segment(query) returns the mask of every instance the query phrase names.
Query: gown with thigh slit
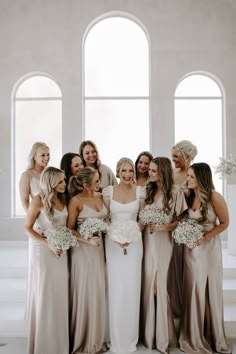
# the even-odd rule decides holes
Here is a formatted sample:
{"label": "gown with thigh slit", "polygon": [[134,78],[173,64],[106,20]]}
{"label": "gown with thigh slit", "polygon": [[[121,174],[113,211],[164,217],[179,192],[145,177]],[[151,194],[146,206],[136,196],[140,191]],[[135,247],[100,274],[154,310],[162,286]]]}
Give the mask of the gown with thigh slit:
{"label": "gown with thigh slit", "polygon": [[[142,271],[142,287],[141,310],[141,335],[144,345],[150,349],[156,349],[162,353],[168,353],[168,347],[177,345],[177,341],[167,287],[168,272],[173,250],[173,243],[170,231],[158,231],[151,233],[146,225],[144,232],[144,253]],[[171,224],[174,215],[180,215],[183,211],[187,209],[187,206],[183,192],[175,186],[172,193],[173,197],[173,201],[171,209],[169,213],[169,221]],[[162,196],[154,203],[157,208],[163,209],[163,199]],[[157,291],[155,296],[154,292],[154,287],[157,283]]]}
{"label": "gown with thigh slit", "polygon": [[[32,261],[35,264],[31,270],[33,282],[30,283],[31,287],[37,286],[31,290],[35,298],[29,305],[29,327],[28,354],[50,354],[54,353],[61,354],[68,354],[69,350],[69,331],[68,290],[68,258],[66,252],[58,258],[48,247],[34,240],[37,244]],[[53,229],[55,225],[66,225],[68,212],[66,206],[62,211],[54,209],[53,222],[50,221],[43,210],[41,212],[37,220],[37,223],[43,232],[50,228]]]}
{"label": "gown with thigh slit", "polygon": [[[108,290],[109,317],[110,340],[111,344],[110,351],[117,353],[129,353],[135,351],[139,335],[139,322],[140,302],[141,280],[141,265],[143,252],[142,239],[135,242],[130,243],[127,249],[127,255],[124,255],[123,249],[115,242],[106,236],[106,256],[107,268]],[[123,204],[113,200],[113,187],[110,186],[103,191],[104,196],[110,200],[111,222],[122,222],[131,220],[136,222],[139,209],[139,203],[141,196],[141,188],[136,186],[136,200],[126,204]]]}
{"label": "gown with thigh slit", "polygon": [[[76,354],[81,353],[87,353],[94,354],[106,350],[105,341],[106,317],[105,277],[105,266],[103,241],[101,237],[99,248],[92,244],[80,242],[78,247],[74,247],[71,252],[70,267],[70,353]],[[107,210],[104,204],[100,212],[93,209],[83,203],[83,208],[78,217],[78,226],[87,218],[99,218],[104,219],[107,215]]]}
{"label": "gown with thigh slit", "polygon": [[[214,350],[220,353],[231,353],[231,346],[226,342],[224,329],[223,306],[222,273],[223,273],[222,264],[221,240],[219,235],[205,242],[199,246],[192,249],[185,246],[184,251],[184,269],[183,292],[183,301],[179,343],[182,350],[188,353],[205,354],[210,354]],[[213,208],[210,203],[208,206],[207,220],[202,224],[204,232],[208,232],[215,227],[217,218]],[[189,209],[189,216],[194,219],[198,220],[201,216],[199,209],[195,211]]]}

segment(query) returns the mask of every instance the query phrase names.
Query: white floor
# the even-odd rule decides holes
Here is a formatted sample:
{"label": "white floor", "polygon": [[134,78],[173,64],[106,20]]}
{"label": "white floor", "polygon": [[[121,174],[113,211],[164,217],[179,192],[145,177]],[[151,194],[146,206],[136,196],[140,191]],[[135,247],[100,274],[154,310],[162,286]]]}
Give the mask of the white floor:
{"label": "white floor", "polygon": [[[27,351],[27,339],[25,338],[0,338],[0,354],[27,354],[26,349]],[[155,350],[152,351],[144,348],[142,345],[139,345],[136,353],[141,354],[154,354],[160,353]],[[170,349],[170,354],[178,354],[183,353],[178,349]],[[236,354],[236,340],[232,341],[231,341],[233,345],[233,354]],[[112,352],[107,352],[107,354],[109,354]]]}

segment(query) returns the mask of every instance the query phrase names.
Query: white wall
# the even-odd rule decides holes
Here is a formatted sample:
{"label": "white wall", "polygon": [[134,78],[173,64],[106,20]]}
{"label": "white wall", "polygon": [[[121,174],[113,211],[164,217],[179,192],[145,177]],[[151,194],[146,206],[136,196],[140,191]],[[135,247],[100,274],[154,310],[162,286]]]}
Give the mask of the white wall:
{"label": "white wall", "polygon": [[[236,6],[234,0],[96,0],[1,0],[0,5],[0,144],[1,158],[0,177],[1,193],[0,216],[0,239],[24,239],[22,219],[11,219],[11,95],[14,85],[19,78],[30,72],[39,71],[51,74],[61,87],[63,96],[63,152],[76,151],[83,137],[82,126],[82,43],[84,32],[91,21],[106,12],[115,11],[127,12],[138,18],[148,30],[151,44],[151,148],[154,155],[170,155],[170,149],[174,142],[174,106],[173,97],[176,86],[181,77],[189,72],[199,70],[209,71],[220,79],[224,86],[227,95],[226,106],[226,147],[228,152],[236,153],[236,141],[233,134],[236,130],[235,114],[236,110],[236,72],[235,68],[236,48]],[[214,134],[213,126],[209,134]]]}

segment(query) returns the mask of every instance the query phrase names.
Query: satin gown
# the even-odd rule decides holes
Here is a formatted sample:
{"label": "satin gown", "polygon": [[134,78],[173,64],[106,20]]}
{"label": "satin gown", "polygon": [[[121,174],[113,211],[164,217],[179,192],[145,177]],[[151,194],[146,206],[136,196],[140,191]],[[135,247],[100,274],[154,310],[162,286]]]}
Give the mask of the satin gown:
{"label": "satin gown", "polygon": [[[106,308],[105,285],[105,266],[103,240],[101,238],[100,247],[93,245],[80,242],[78,247],[74,247],[71,252],[70,269],[71,274],[70,277],[70,353],[76,354],[81,353],[89,353],[91,354],[100,352],[104,350],[106,322]],[[107,215],[107,210],[104,204],[99,212],[83,204],[83,208],[78,217],[78,224],[80,224],[87,218],[91,217],[104,219]]]}
{"label": "satin gown", "polygon": [[[226,341],[225,337],[223,311],[223,298],[222,281],[223,275],[221,241],[219,235],[193,249],[184,248],[184,268],[183,291],[183,303],[179,343],[181,350],[188,353],[205,354],[211,354],[214,349],[219,353],[231,353],[231,347]],[[203,223],[203,228],[206,233],[214,228],[216,223],[217,217],[210,203],[207,216],[208,220]],[[189,213],[190,217],[197,220],[201,217],[200,210],[193,211],[190,208]]]}
{"label": "satin gown", "polygon": [[[31,269],[33,282],[31,282],[32,292],[35,300],[30,303],[29,314],[29,327],[28,354],[50,354],[54,353],[61,354],[68,354],[69,350],[69,331],[68,292],[68,258],[66,253],[59,258],[46,246],[45,246],[34,240],[38,244],[32,260],[35,266]],[[67,209],[65,206],[63,211],[55,210],[53,220],[53,225],[66,225],[67,219]],[[53,228],[52,222],[47,217],[43,210],[39,216],[37,222],[41,230],[44,231],[49,228]]]}
{"label": "satin gown", "polygon": [[[29,237],[28,246],[28,275],[27,294],[26,311],[25,316],[28,321],[30,313],[29,312],[32,307],[35,303],[36,299],[37,289],[36,289],[38,282],[36,277],[37,275],[37,271],[35,268],[35,263],[34,259],[38,252],[38,248],[40,245],[40,243],[36,241]],[[40,181],[38,178],[32,177],[30,181],[30,197],[32,198],[37,195],[40,191]]]}
{"label": "satin gown", "polygon": [[[184,267],[183,260],[183,256],[184,248],[183,244],[178,244],[173,240],[173,252],[171,261],[169,269],[168,282],[168,290],[172,312],[174,317],[180,319],[181,316],[182,304],[183,278]],[[181,184],[175,185],[183,191],[188,193],[187,185],[186,187],[186,181]]]}
{"label": "satin gown", "polygon": [[[129,244],[127,248],[127,255],[124,255],[122,248],[107,236],[106,239],[106,255],[107,267],[108,289],[109,315],[109,320],[110,340],[111,344],[110,351],[117,353],[129,353],[136,350],[139,336],[140,293],[141,291],[141,265],[143,252],[142,239],[138,241]],[[141,188],[136,186],[136,200],[127,204],[123,204],[113,200],[113,187],[109,186],[103,190],[104,199],[110,199],[111,222],[130,220],[136,221],[139,208],[139,201],[141,197]]]}
{"label": "satin gown", "polygon": [[[172,313],[167,288],[168,272],[173,250],[173,244],[171,232],[167,231],[161,231],[150,234],[148,226],[144,228],[144,253],[142,269],[142,287],[141,310],[141,337],[145,346],[151,349],[156,349],[162,353],[168,353],[168,346],[176,346],[177,341]],[[183,192],[175,186],[172,193],[173,199],[172,207],[169,213],[169,223],[171,223],[174,214],[179,215],[188,208],[187,206]],[[155,202],[156,207],[163,209],[163,199],[162,196]],[[157,279],[157,295],[154,295],[154,289],[155,279]]]}

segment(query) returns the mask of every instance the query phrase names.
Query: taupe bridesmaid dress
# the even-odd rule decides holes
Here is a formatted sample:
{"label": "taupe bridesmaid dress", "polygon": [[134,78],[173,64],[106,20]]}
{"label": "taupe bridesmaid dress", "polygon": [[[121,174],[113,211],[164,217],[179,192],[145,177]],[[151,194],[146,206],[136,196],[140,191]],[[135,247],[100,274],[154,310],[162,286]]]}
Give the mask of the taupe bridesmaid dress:
{"label": "taupe bridesmaid dress", "polygon": [[[97,353],[105,350],[104,344],[105,340],[106,316],[105,281],[105,266],[103,240],[101,238],[100,247],[93,245],[80,242],[78,247],[72,249],[71,255],[70,296],[70,353],[76,354],[81,353]],[[104,219],[107,215],[107,210],[104,204],[99,212],[83,204],[83,208],[78,217],[78,224],[80,224],[87,218],[91,217]]]}
{"label": "taupe bridesmaid dress", "polygon": [[[188,353],[205,354],[210,354],[214,351],[221,353],[231,353],[231,347],[226,341],[225,337],[223,311],[222,268],[222,261],[221,240],[219,235],[193,249],[184,248],[184,268],[183,291],[183,301],[179,343],[182,350]],[[209,231],[215,227],[217,217],[210,203],[208,207],[207,221],[202,224],[205,232]],[[201,216],[199,209],[195,211],[189,209],[189,216],[194,219],[198,220]]]}
{"label": "taupe bridesmaid dress", "polygon": [[[171,308],[167,288],[167,283],[169,267],[173,249],[173,243],[170,231],[161,231],[150,234],[148,226],[144,228],[144,252],[142,274],[142,289],[141,312],[141,335],[144,345],[150,349],[156,349],[162,353],[168,353],[168,347],[177,345],[177,341]],[[174,214],[179,215],[188,208],[187,206],[183,192],[174,185],[173,192],[173,205],[169,214],[169,221],[171,224]],[[163,209],[163,199],[162,195],[155,204],[158,208]],[[154,295],[154,283],[157,275],[157,296]]]}
{"label": "taupe bridesmaid dress", "polygon": [[[184,244],[177,244],[173,239],[173,251],[172,258],[170,263],[168,279],[168,290],[172,312],[174,317],[180,319],[181,316],[182,302],[183,276],[184,268],[183,264],[183,260]],[[186,181],[176,186],[178,186],[184,193],[188,193],[188,189],[186,185]]]}
{"label": "taupe bridesmaid dress", "polygon": [[[69,350],[69,331],[68,292],[68,258],[66,253],[59,258],[47,247],[36,241],[37,245],[37,252],[34,253],[34,268],[31,270],[37,274],[32,274],[33,283],[29,284],[36,287],[32,291],[35,300],[30,303],[31,307],[29,310],[29,327],[28,354],[68,354]],[[67,209],[65,206],[63,211],[54,210],[53,225],[66,225],[67,219]],[[43,210],[42,210],[37,220],[37,222],[42,232],[49,228],[53,228],[52,222],[47,217]]]}

